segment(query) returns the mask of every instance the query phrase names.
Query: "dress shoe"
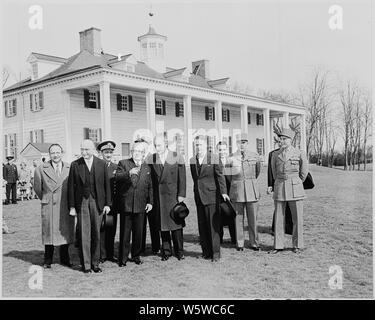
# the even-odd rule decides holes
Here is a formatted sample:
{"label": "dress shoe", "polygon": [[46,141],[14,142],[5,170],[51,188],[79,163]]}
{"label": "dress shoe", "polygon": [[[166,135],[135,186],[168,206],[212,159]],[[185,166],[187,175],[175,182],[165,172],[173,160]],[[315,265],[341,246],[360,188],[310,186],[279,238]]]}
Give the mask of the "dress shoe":
{"label": "dress shoe", "polygon": [[283,251],[283,249],[275,249],[269,252],[271,254],[276,254]]}
{"label": "dress shoe", "polygon": [[92,269],[94,273],[102,273],[102,269],[99,267],[93,267]]}
{"label": "dress shoe", "polygon": [[139,257],[136,258],[134,258],[134,260],[135,264],[139,265],[144,263],[143,262]]}
{"label": "dress shoe", "polygon": [[185,258],[184,254],[179,254],[178,256],[177,254],[177,259],[180,260],[184,260]]}
{"label": "dress shoe", "polygon": [[250,249],[254,251],[260,251],[260,248],[257,246],[251,246]]}
{"label": "dress shoe", "polygon": [[44,263],[43,266],[44,269],[51,269],[51,264],[49,263]]}
{"label": "dress shoe", "polygon": [[125,267],[126,266],[126,262],[120,262],[119,265],[119,267]]}
{"label": "dress shoe", "polygon": [[72,263],[68,262],[70,261],[65,261],[63,262],[62,260],[61,265],[68,267],[69,268],[71,268],[73,266]]}
{"label": "dress shoe", "polygon": [[118,259],[115,257],[109,257],[111,258],[107,258],[106,260],[111,262],[116,263],[118,262]]}
{"label": "dress shoe", "polygon": [[239,251],[243,251],[244,250],[243,247],[237,247],[236,250]]}
{"label": "dress shoe", "polygon": [[301,253],[301,249],[297,248],[293,248],[292,251],[297,254]]}
{"label": "dress shoe", "polygon": [[208,259],[212,259],[212,256],[207,254],[202,254],[202,258],[208,260]]}
{"label": "dress shoe", "polygon": [[92,270],[90,269],[85,269],[84,266],[81,270],[82,272],[87,274],[88,273],[92,273]]}
{"label": "dress shoe", "polygon": [[99,259],[99,263],[104,263],[106,260],[107,259],[101,258]]}
{"label": "dress shoe", "polygon": [[160,260],[165,261],[166,261],[170,258],[169,257],[168,255],[162,255],[162,259]]}

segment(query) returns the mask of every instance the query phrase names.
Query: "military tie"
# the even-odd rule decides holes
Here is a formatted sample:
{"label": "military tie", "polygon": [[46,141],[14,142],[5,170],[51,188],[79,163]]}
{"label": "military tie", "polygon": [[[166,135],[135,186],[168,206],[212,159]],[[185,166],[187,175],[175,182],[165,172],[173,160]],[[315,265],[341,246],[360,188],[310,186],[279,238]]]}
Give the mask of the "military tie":
{"label": "military tie", "polygon": [[196,159],[198,171],[198,175],[200,175],[201,171],[201,169],[202,165],[200,164],[198,155],[197,154]]}

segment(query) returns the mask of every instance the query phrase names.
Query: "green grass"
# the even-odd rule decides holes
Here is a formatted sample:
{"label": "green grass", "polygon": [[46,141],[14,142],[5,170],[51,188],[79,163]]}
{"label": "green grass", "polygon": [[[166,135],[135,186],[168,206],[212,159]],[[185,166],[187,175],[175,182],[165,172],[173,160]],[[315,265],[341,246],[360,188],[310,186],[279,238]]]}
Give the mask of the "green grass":
{"label": "green grass", "polygon": [[[40,265],[43,261],[43,249],[41,242],[40,203],[36,200],[23,202],[17,205],[3,206],[4,218],[10,229],[16,233],[3,235],[3,273],[2,284],[4,297],[111,297],[134,298],[373,298],[372,280],[373,276],[372,261],[372,172],[347,172],[311,165],[311,169],[316,185],[315,189],[307,191],[308,198],[305,202],[304,211],[304,232],[306,249],[299,255],[286,251],[275,256],[266,253],[273,247],[273,238],[269,233],[269,227],[272,221],[273,201],[266,193],[266,167],[261,174],[262,197],[260,202],[259,223],[261,252],[254,252],[248,249],[238,253],[229,243],[229,232],[225,229],[221,262],[214,264],[209,261],[199,258],[201,252],[198,240],[197,220],[189,172],[188,195],[188,205],[191,212],[187,219],[184,231],[184,243],[186,259],[182,261],[172,258],[165,263],[158,257],[150,255],[149,238],[147,252],[143,259],[145,264],[138,266],[131,262],[123,269],[109,262],[102,264],[103,273],[87,275],[77,271],[79,261],[75,247],[70,248],[75,269],[69,269],[58,264],[53,264],[52,269],[43,271],[43,290],[31,290],[27,284],[31,275],[27,272],[32,264]],[[329,268],[334,265],[340,266],[343,271],[343,288],[339,290],[329,289]],[[291,247],[291,238],[287,235],[287,246]],[[55,252],[55,261],[58,261],[58,252]],[[116,239],[116,247],[118,243],[118,233]]]}

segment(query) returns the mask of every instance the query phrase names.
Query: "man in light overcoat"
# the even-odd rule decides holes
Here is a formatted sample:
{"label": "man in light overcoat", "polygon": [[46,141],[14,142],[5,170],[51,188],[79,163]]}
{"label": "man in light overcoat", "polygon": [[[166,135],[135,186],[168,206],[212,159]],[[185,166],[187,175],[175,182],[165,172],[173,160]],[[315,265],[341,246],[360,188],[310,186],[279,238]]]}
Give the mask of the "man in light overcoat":
{"label": "man in light overcoat", "polygon": [[44,268],[51,268],[54,246],[60,246],[60,260],[61,264],[71,267],[68,249],[70,244],[74,242],[75,218],[69,215],[68,198],[68,177],[70,168],[70,164],[62,161],[62,156],[63,150],[59,144],[52,144],[49,149],[50,158],[51,160],[44,163],[37,168],[34,173],[34,190],[41,202],[42,234],[42,242],[45,246],[44,263]]}

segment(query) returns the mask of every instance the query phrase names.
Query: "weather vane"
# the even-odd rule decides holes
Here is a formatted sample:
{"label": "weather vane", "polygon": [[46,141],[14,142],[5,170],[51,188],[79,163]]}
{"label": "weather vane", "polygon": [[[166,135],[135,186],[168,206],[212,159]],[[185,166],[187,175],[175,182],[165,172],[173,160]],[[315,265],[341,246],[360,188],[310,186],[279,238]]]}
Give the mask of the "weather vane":
{"label": "weather vane", "polygon": [[152,3],[150,6],[149,16],[152,17],[153,17],[154,14],[152,8]]}

